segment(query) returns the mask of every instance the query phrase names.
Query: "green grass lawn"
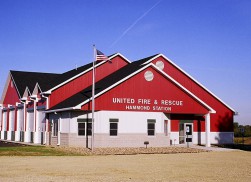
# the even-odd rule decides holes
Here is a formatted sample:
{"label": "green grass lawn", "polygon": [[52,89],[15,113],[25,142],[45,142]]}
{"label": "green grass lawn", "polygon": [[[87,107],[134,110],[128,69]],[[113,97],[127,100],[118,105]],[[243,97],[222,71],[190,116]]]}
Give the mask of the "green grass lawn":
{"label": "green grass lawn", "polygon": [[[60,150],[56,147],[42,146],[32,146],[20,144],[17,144],[9,142],[0,141],[0,156],[78,156],[82,155],[78,153],[73,151],[70,152],[66,150]],[[251,137],[247,137],[245,138],[244,139],[244,146],[242,143],[242,138],[235,138],[235,144],[225,145],[220,145],[218,146],[229,148],[241,149],[242,150],[251,151]]]}
{"label": "green grass lawn", "polygon": [[75,153],[71,153],[58,150],[55,148],[48,147],[42,146],[3,146],[5,147],[0,147],[0,156],[74,156],[79,155]]}

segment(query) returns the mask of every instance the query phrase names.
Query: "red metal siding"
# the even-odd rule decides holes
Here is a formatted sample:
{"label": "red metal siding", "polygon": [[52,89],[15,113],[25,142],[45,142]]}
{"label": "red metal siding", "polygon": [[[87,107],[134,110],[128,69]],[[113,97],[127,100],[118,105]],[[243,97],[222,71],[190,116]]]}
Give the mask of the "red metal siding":
{"label": "red metal siding", "polygon": [[9,81],[8,86],[6,94],[4,99],[3,100],[3,104],[7,104],[6,105],[8,104],[15,105],[17,101],[18,102],[19,102],[19,98],[18,93],[11,79],[10,82]]}
{"label": "red metal siding", "polygon": [[[169,80],[163,76],[153,68],[147,68],[131,78],[127,80],[113,89],[104,94],[100,97],[95,100],[96,110],[101,110],[136,111],[151,111],[155,112],[176,113],[182,113],[203,114],[208,113],[208,109],[207,109]],[[152,71],[154,75],[154,79],[151,81],[146,81],[144,75],[146,71]],[[178,102],[182,101],[182,105],[166,105],[162,101],[165,100]],[[114,103],[113,98],[127,98],[125,103]],[[131,108],[131,106],[141,106],[145,109],[135,109]],[[169,108],[166,110],[156,110],[156,108],[162,108]],[[84,110],[89,110],[88,105],[83,107]],[[146,103],[142,103],[143,100]]]}
{"label": "red metal siding", "polygon": [[45,98],[41,98],[37,103],[37,106],[46,106],[46,99]]}
{"label": "red metal siding", "polygon": [[[34,102],[33,101],[29,101],[27,105],[27,109],[32,108],[34,108]],[[29,99],[28,98],[28,100],[29,100]]]}
{"label": "red metal siding", "polygon": [[[50,96],[50,107],[52,107],[57,104],[75,94],[79,92],[92,84],[92,71],[90,71],[64,85],[52,92]],[[101,79],[114,72],[128,64],[124,59],[119,56],[116,56],[118,57],[114,57],[111,61],[113,62],[107,62],[96,68],[96,81],[98,81]]]}
{"label": "red metal siding", "polygon": [[171,120],[171,132],[178,132],[179,130],[179,120]]}
{"label": "red metal siding", "polygon": [[[191,114],[187,115],[188,114],[171,114],[171,123],[172,123],[171,127],[171,131],[177,131],[175,132],[179,131],[179,124],[180,120],[189,120],[189,121],[193,120],[193,131],[198,132],[205,132],[205,120],[204,116],[199,116]],[[172,126],[173,125],[175,126]]]}
{"label": "red metal siding", "polygon": [[196,132],[205,132],[205,121],[198,120],[194,120],[193,125],[193,131]]}
{"label": "red metal siding", "polygon": [[225,132],[233,132],[233,111],[232,111],[217,99],[200,86],[190,78],[187,76],[168,61],[163,58],[163,57],[156,58],[158,59],[152,61],[154,64],[159,60],[163,61],[164,65],[164,67],[163,71],[165,72],[180,83],[182,85],[197,96],[199,98],[202,100],[215,110],[216,110],[216,114],[211,114],[211,131],[216,132],[220,132],[218,131]]}

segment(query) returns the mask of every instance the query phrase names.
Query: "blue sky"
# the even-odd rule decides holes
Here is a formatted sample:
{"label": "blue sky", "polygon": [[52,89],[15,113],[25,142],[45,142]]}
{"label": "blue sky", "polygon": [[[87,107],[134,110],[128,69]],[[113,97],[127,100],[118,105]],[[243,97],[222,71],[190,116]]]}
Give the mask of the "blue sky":
{"label": "blue sky", "polygon": [[195,78],[230,106],[240,113],[234,120],[242,124],[251,124],[251,70],[251,1],[247,0],[161,0],[39,0],[0,0],[0,93],[1,95],[9,70],[14,70],[61,73],[92,61],[93,57],[93,43],[100,50],[108,55],[119,52],[132,61],[147,57],[157,53],[162,53]]}

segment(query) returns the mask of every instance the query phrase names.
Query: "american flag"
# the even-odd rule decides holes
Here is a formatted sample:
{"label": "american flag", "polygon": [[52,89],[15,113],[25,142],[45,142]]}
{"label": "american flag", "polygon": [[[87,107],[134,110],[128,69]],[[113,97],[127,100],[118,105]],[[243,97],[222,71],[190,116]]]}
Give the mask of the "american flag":
{"label": "american flag", "polygon": [[96,50],[96,61],[104,61],[109,59],[107,58],[109,57],[105,56],[105,54],[98,50]]}

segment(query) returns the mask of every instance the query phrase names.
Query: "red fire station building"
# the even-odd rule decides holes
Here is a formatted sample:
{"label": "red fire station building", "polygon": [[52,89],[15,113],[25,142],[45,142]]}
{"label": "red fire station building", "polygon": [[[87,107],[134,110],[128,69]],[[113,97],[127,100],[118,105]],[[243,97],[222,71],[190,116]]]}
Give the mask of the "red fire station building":
{"label": "red fire station building", "polygon": [[95,62],[95,103],[94,122],[92,127],[92,77],[93,63],[88,64],[61,74],[18,71],[10,70],[1,99],[0,120],[0,134],[1,140],[17,141],[40,144],[53,145],[90,147],[92,143],[96,147],[143,147],[145,141],[149,141],[149,146],[156,147],[162,147],[174,144],[183,144],[187,143],[211,145],[212,144],[233,143],[233,122],[234,110],[195,79],[162,54],[157,54],[137,61],[131,62],[121,54],[117,53],[109,56],[110,61]]}

